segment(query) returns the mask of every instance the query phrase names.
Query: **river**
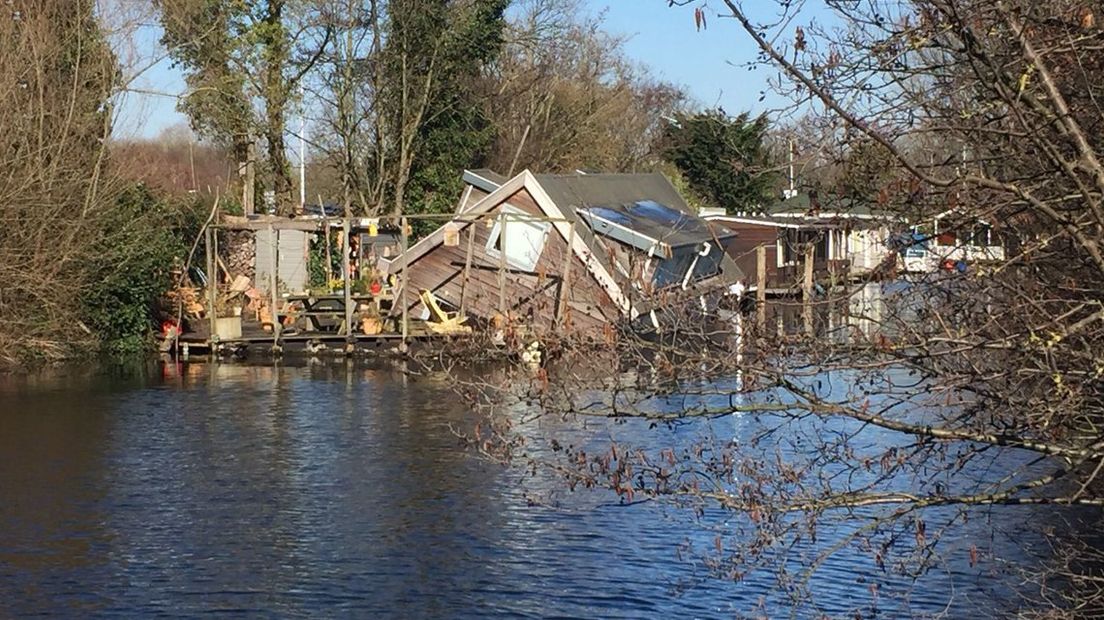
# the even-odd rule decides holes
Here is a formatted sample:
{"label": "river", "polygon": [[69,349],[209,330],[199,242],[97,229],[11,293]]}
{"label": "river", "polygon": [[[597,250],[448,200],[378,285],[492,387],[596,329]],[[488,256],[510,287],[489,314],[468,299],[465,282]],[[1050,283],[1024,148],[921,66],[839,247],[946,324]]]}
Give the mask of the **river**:
{"label": "river", "polygon": [[[409,377],[397,370],[336,362],[298,365],[160,365],[144,372],[88,370],[0,377],[0,616],[122,617],[191,616],[204,612],[285,617],[518,617],[732,618],[744,614],[789,615],[792,611],[775,592],[772,574],[754,574],[738,582],[716,580],[683,545],[713,540],[707,526],[681,509],[649,504],[624,507],[603,494],[558,493],[555,507],[532,502],[533,494],[550,481],[477,458],[457,440],[450,426],[464,426],[470,416],[442,377]],[[867,615],[1001,615],[1009,577],[995,561],[970,567],[964,558],[923,575],[904,600],[869,606],[871,579],[893,591],[893,579],[871,574],[871,564],[846,551],[834,557],[817,576],[817,613],[840,614],[868,605]],[[1016,540],[1016,516],[989,511],[982,527],[988,544],[1014,556],[1026,539]],[[650,433],[699,433],[701,428],[650,429],[626,427],[646,443]],[[743,421],[733,419],[712,422],[739,437]]]}

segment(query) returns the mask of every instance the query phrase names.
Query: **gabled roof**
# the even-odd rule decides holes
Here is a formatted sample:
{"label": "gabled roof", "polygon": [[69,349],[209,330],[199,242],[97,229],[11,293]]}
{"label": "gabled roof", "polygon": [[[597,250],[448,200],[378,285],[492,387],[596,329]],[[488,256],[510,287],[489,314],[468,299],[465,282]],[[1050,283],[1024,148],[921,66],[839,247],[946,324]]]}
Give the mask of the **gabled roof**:
{"label": "gabled roof", "polygon": [[[521,189],[527,190],[544,214],[551,219],[553,228],[567,241],[577,257],[584,263],[591,274],[620,309],[635,318],[631,302],[615,279],[602,257],[596,256],[585,236],[585,231],[576,226],[573,236],[570,223],[575,217],[573,213],[564,213],[548,195],[536,178],[527,169],[520,174],[500,185],[484,198],[453,220],[452,224],[463,228],[473,224],[478,216],[505,202],[508,198]],[[407,264],[412,263],[443,243],[448,225],[444,225],[409,248],[405,254],[398,256],[388,264],[390,273],[397,273]]]}
{"label": "gabled roof", "polygon": [[[608,236],[645,252],[654,252],[669,258],[673,248],[727,238],[735,234],[722,228],[710,228],[693,211],[666,177],[657,173],[597,173],[577,172],[573,174],[544,174],[534,175],[541,187],[569,220],[579,217],[594,231]],[[497,181],[501,177],[491,170],[465,170],[464,181],[487,192],[496,190],[504,181]],[[648,210],[659,212],[649,214]]]}

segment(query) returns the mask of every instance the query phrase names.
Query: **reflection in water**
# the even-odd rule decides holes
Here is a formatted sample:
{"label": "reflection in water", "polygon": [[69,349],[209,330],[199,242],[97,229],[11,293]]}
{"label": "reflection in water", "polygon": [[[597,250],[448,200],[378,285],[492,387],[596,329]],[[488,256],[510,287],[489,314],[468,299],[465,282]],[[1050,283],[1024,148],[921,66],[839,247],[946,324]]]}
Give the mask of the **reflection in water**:
{"label": "reflection in water", "polygon": [[[476,460],[460,446],[450,427],[471,423],[441,377],[407,377],[391,369],[372,368],[340,362],[300,366],[168,365],[149,376],[0,378],[0,616],[51,615],[152,616],[219,611],[298,616],[413,617],[729,617],[772,601],[773,576],[762,574],[737,583],[708,580],[696,562],[675,557],[680,542],[708,546],[712,528],[724,527],[726,515],[709,515],[700,523],[684,513],[650,506],[618,507],[607,496],[559,493],[560,507],[530,506],[525,493],[532,486],[561,484]],[[635,422],[611,428],[545,419],[524,430],[536,444],[551,434],[579,442],[608,442],[613,431],[639,442],[686,442],[707,429],[690,425],[658,430]],[[988,597],[995,579],[984,569],[959,568],[933,576],[910,602],[909,611],[941,611],[953,577],[958,604],[973,607]],[[857,597],[866,597],[868,563],[845,553],[825,566],[822,605],[828,611],[850,609]],[[732,416],[708,431],[740,438],[753,422]],[[675,585],[697,584],[676,596]]]}
{"label": "reflection in water", "polygon": [[857,340],[869,342],[881,335],[891,336],[893,322],[889,319],[905,319],[905,315],[893,315],[891,311],[904,312],[911,295],[915,293],[909,284],[901,281],[882,283],[869,283],[849,290],[845,296],[836,291],[830,297],[817,297],[811,305],[803,305],[800,299],[785,298],[768,301],[764,311],[765,325],[780,336],[810,333],[819,337],[826,337],[837,343],[844,344]]}

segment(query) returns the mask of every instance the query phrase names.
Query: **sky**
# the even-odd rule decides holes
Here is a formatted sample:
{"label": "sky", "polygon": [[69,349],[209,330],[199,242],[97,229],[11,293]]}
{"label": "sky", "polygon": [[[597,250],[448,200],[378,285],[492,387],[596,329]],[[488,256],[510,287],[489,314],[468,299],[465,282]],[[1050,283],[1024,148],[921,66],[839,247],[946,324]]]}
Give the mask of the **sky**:
{"label": "sky", "polygon": [[[755,113],[765,111],[772,98],[760,103],[761,93],[767,89],[767,73],[765,69],[748,70],[740,65],[756,58],[754,44],[734,21],[714,18],[712,12],[706,29],[697,32],[694,21],[694,6],[669,7],[667,0],[583,0],[590,11],[604,13],[606,31],[628,37],[625,47],[628,57],[649,68],[655,76],[683,87],[695,102],[706,107],[720,106],[732,114],[749,110]],[[175,110],[176,98],[143,92],[128,92],[117,106],[116,136],[124,138],[154,137],[167,128],[185,125],[187,120]],[[178,94],[185,88],[180,73],[165,59],[138,75],[131,86],[133,90]],[[160,32],[152,24],[138,33],[135,46],[140,54],[155,60]],[[756,0],[747,6],[767,5],[763,0]]]}

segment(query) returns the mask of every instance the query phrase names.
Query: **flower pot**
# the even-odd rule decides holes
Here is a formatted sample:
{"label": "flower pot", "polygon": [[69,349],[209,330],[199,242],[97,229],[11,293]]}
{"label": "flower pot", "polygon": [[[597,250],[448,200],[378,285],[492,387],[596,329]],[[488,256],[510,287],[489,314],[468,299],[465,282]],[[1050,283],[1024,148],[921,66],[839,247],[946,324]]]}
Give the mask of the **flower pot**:
{"label": "flower pot", "polygon": [[364,335],[376,335],[382,332],[382,322],[379,318],[373,317],[364,317],[361,322],[361,328]]}

